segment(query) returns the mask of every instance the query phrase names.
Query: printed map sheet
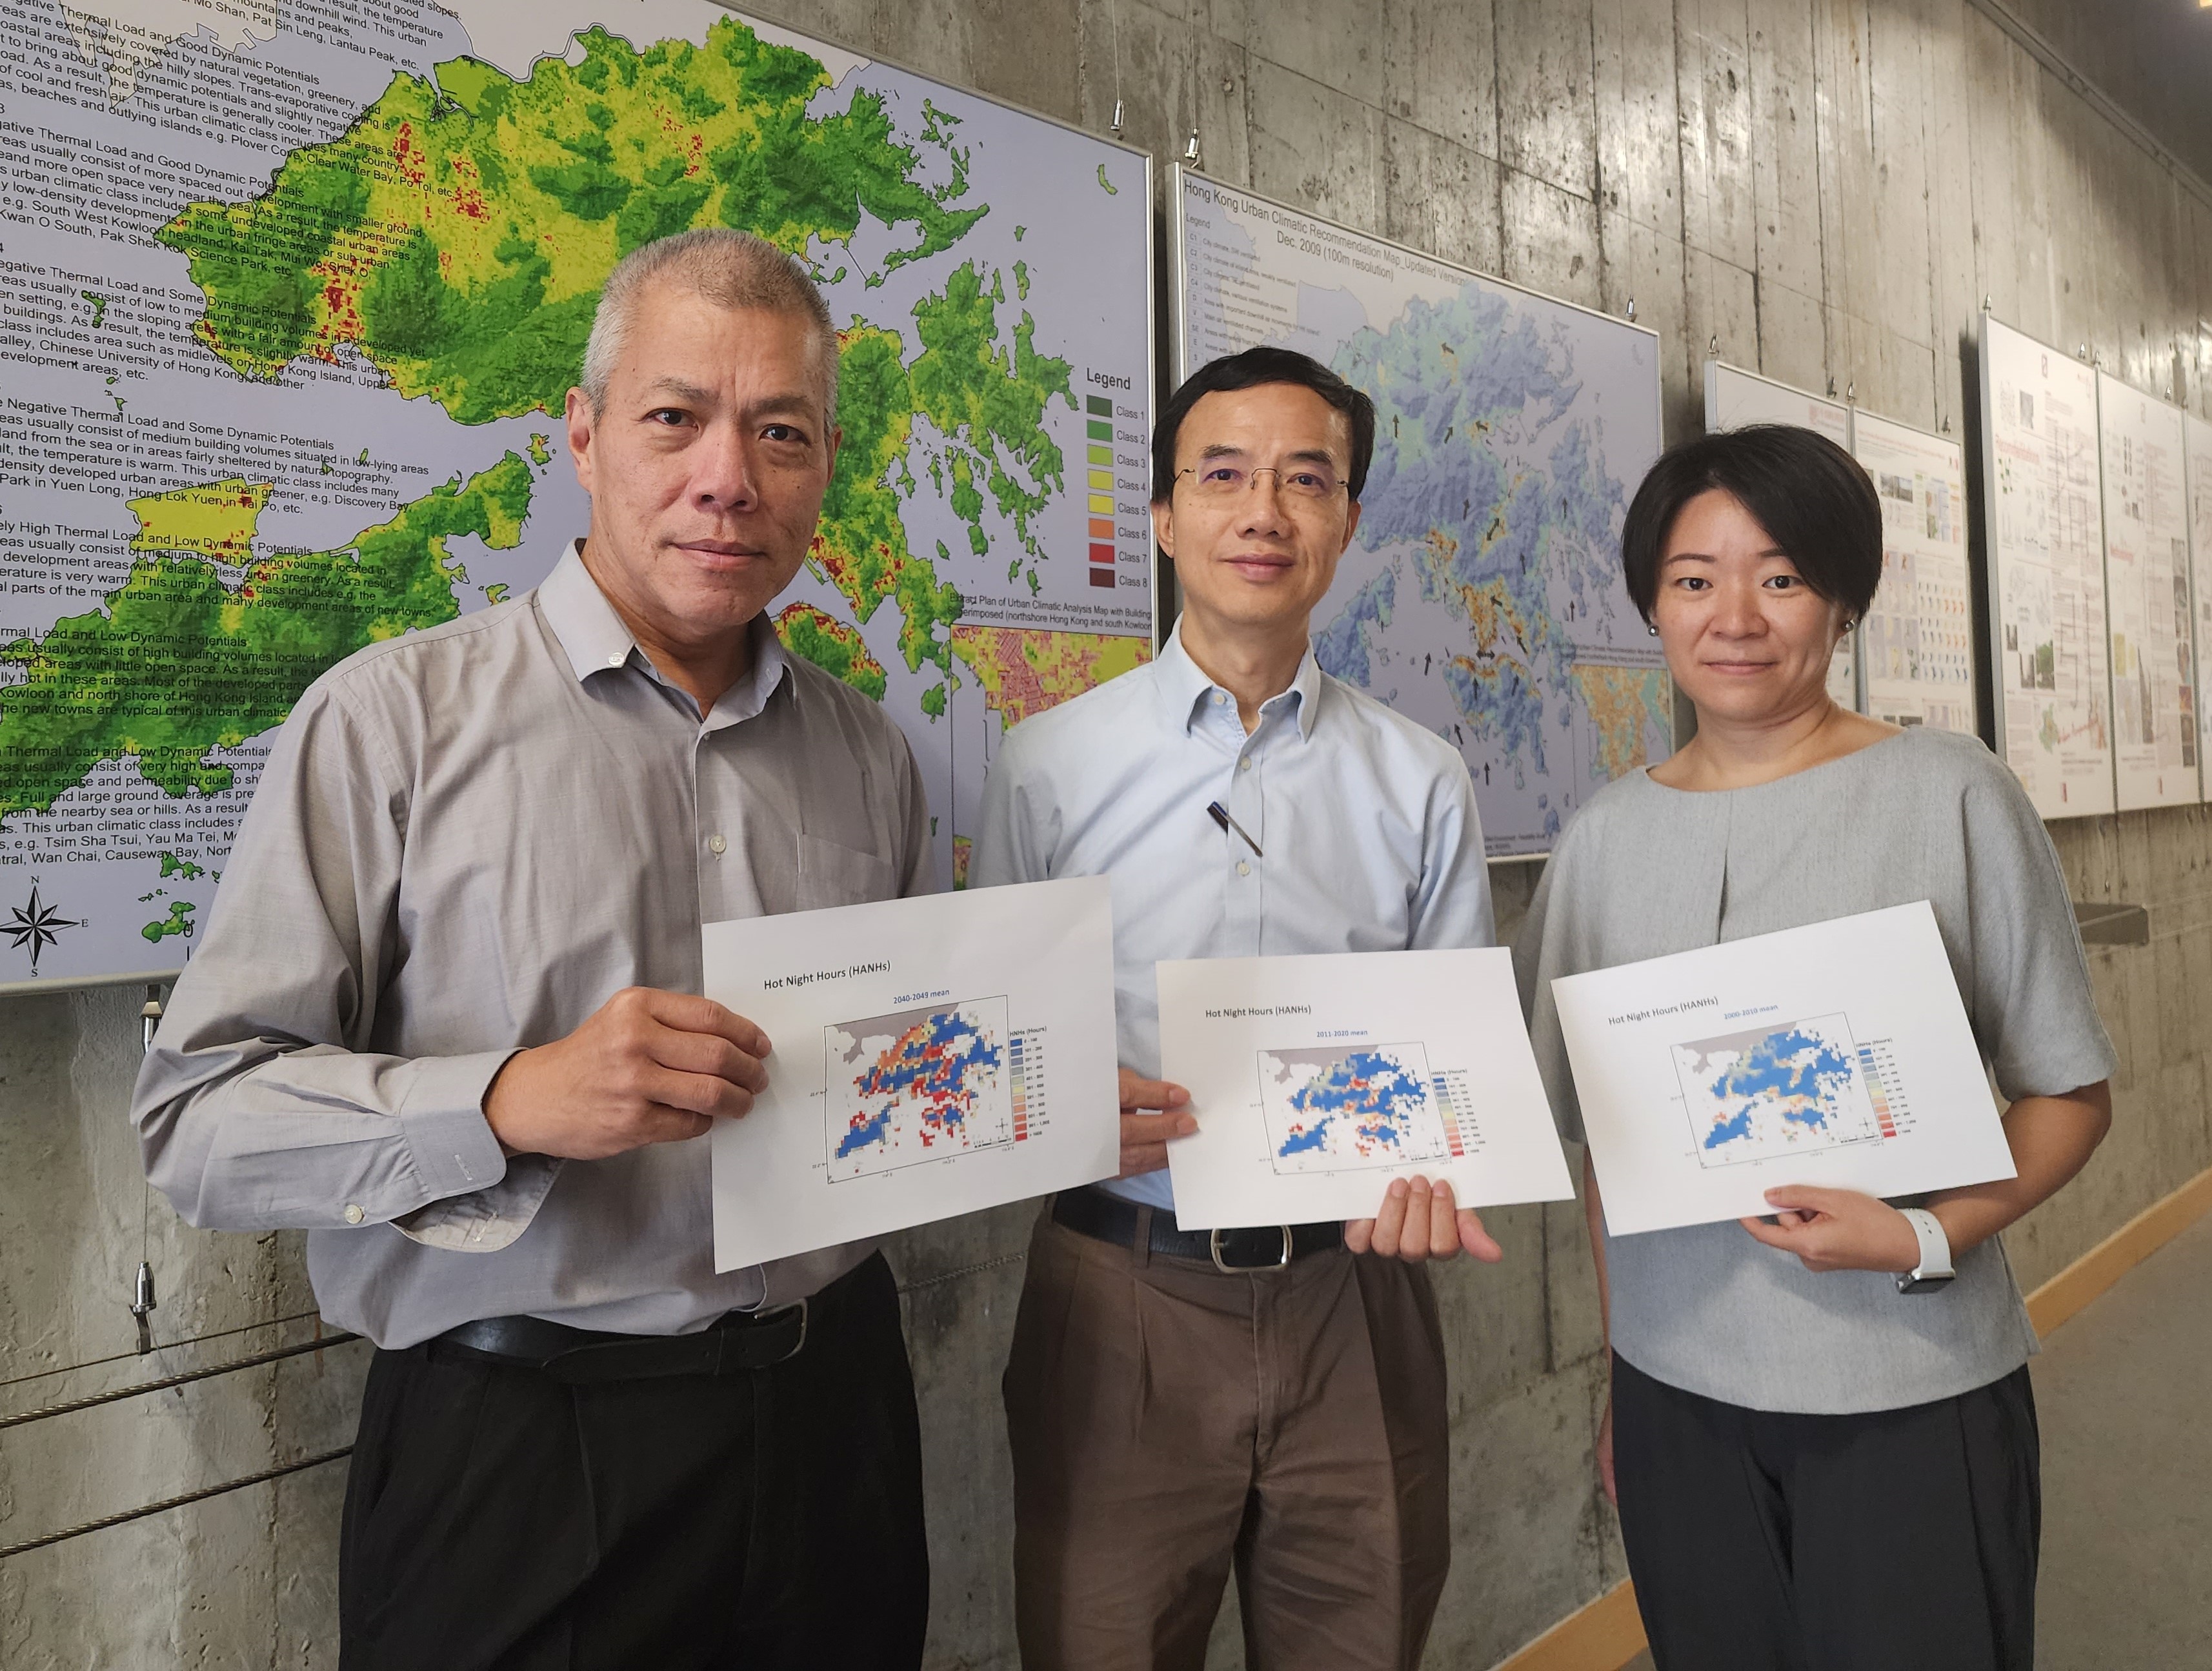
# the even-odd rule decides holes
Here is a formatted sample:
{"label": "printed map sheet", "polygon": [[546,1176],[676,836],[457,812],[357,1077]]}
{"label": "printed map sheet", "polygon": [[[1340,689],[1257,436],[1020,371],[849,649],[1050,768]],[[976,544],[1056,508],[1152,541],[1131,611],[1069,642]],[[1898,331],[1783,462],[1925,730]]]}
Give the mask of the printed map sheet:
{"label": "printed map sheet", "polygon": [[1958,442],[1856,410],[1852,414],[1852,450],[1873,481],[1882,507],[1884,574],[1875,602],[1859,631],[1864,711],[1892,723],[1972,734],[1978,732],[1972,586],[1966,529],[1963,450]]}
{"label": "printed map sheet", "polygon": [[703,933],[705,993],[758,1024],[770,1037],[769,1086],[744,1118],[720,1122],[712,1133],[716,1268],[728,1270],[1094,1182],[1118,1170],[1119,1120],[1112,972],[1110,888],[1101,877],[952,893],[707,925]]}
{"label": "printed map sheet", "polygon": [[2185,416],[2178,409],[2102,372],[2097,374],[2117,804],[2121,811],[2196,802],[2199,796],[2196,667],[2191,621],[2189,523],[2184,468]]}
{"label": "printed map sheet", "polygon": [[1996,736],[2001,752],[2046,819],[2112,811],[2114,799],[2105,578],[2094,374],[2091,368],[1984,314],[1980,349],[1984,450],[1985,530],[1989,555]]}
{"label": "printed map sheet", "polygon": [[693,225],[738,225],[805,255],[842,329],[843,450],[807,568],[773,608],[786,643],[885,706],[908,732],[927,783],[940,876],[960,874],[979,787],[1001,727],[1137,664],[1150,653],[1152,542],[1144,512],[1151,392],[1148,161],[1138,153],[691,0],[381,1],[21,0],[0,62],[0,984],[175,969],[204,914],[274,730],[308,682],[356,648],[524,593],[586,524],[558,417],[606,270],[636,243]]}
{"label": "printed map sheet", "polygon": [[[1778,423],[1814,429],[1847,450],[1850,445],[1850,409],[1842,403],[1828,400],[1714,360],[1707,360],[1705,380],[1706,428],[1709,434],[1753,424]],[[1827,685],[1830,697],[1846,708],[1862,708],[1856,634],[1848,634],[1838,642],[1830,665]]]}
{"label": "printed map sheet", "polygon": [[1177,1219],[1186,1228],[1220,1228],[1374,1216],[1390,1179],[1412,1175],[1450,1180],[1461,1206],[1568,1198],[1572,1188],[1522,1021],[1508,951],[1491,948],[1166,962],[1157,965],[1163,1077],[1188,1090],[1200,1131],[1168,1146]]}
{"label": "printed map sheet", "polygon": [[1268,343],[1300,349],[1328,364],[1376,400],[1379,430],[1358,534],[1313,622],[1320,665],[1454,743],[1469,764],[1491,855],[1548,852],[1565,819],[1602,782],[1671,751],[1672,694],[1661,656],[1628,599],[1620,574],[1618,538],[1627,501],[1661,447],[1657,338],[1650,331],[1492,280],[1179,169],[1171,185],[1170,224],[1179,242],[1179,378],[1218,355]]}
{"label": "printed map sheet", "polygon": [[1764,1191],[1780,1185],[1814,1184],[1894,1196],[2014,1176],[2012,1157],[1931,908],[1923,902],[1556,980],[1553,989],[1611,1233],[1622,1235],[1767,1213]]}

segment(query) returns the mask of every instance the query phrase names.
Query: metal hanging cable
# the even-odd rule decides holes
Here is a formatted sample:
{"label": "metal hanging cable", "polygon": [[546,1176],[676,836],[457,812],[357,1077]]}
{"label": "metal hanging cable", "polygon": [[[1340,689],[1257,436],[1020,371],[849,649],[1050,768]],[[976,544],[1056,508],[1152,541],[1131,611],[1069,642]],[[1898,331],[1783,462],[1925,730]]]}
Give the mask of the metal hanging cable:
{"label": "metal hanging cable", "polygon": [[301,1471],[351,1455],[351,1445],[302,1458],[218,1485],[185,1493],[33,1539],[0,1546],[0,1561],[8,1559]]}
{"label": "metal hanging cable", "polygon": [[133,1385],[0,1417],[0,1431],[47,1419],[133,1397],[141,1396],[218,1376],[256,1367],[308,1352],[350,1343],[362,1338],[358,1334],[345,1332]]}

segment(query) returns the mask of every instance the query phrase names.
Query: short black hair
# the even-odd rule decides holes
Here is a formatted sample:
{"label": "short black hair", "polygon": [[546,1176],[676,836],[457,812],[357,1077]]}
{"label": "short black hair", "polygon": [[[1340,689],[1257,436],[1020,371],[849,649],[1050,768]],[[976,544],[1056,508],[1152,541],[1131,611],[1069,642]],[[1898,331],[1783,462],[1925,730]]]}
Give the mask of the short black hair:
{"label": "short black hair", "polygon": [[1176,476],[1176,451],[1182,422],[1195,403],[1206,394],[1276,384],[1294,385],[1311,389],[1334,410],[1348,416],[1352,446],[1347,486],[1350,501],[1358,501],[1371,464],[1376,416],[1371,398],[1307,354],[1279,347],[1261,346],[1212,360],[1187,379],[1170,398],[1156,425],[1152,447],[1152,502],[1170,499]]}
{"label": "short black hair", "polygon": [[1626,513],[1622,533],[1622,561],[1628,592],[1647,623],[1652,617],[1667,542],[1683,507],[1705,491],[1719,489],[1735,498],[1792,562],[1807,584],[1820,597],[1841,605],[1853,621],[1863,619],[1880,586],[1883,560],[1881,505],[1869,474],[1843,447],[1811,429],[1793,425],[1759,424],[1701,436],[1667,449],[1647,472]]}

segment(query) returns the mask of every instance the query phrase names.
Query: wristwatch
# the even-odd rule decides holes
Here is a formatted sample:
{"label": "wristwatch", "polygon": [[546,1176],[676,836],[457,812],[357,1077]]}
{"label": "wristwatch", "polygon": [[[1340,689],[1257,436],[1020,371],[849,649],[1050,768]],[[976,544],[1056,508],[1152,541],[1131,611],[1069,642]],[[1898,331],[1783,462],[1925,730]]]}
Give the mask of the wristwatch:
{"label": "wristwatch", "polygon": [[1899,1209],[1913,1229],[1918,1242],[1918,1261],[1911,1271],[1895,1274],[1897,1290],[1901,1295],[1938,1291],[1955,1278],[1948,1237],[1939,1220],[1927,1209],[1913,1207]]}

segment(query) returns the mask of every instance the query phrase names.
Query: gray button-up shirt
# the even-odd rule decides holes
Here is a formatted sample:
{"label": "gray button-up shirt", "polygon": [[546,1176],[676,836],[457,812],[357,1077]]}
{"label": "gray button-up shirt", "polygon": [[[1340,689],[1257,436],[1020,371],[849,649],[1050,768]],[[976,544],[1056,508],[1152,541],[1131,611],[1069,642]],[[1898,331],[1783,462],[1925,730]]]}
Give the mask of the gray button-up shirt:
{"label": "gray button-up shirt", "polygon": [[512,1052],[563,1037],[626,986],[701,990],[701,923],[923,893],[933,887],[926,797],[906,741],[878,705],[781,647],[764,617],[755,623],[753,671],[707,714],[653,667],[571,548],[542,586],[518,600],[360,652],[315,682],[283,726],[235,843],[202,942],[178,982],[133,1099],[149,1176],[192,1224],[239,1230],[307,1227],[310,1274],[325,1316],[397,1348],[474,1318],[523,1312],[598,1330],[682,1334],[727,1312],[811,1293],[866,1255],[858,1244],[721,1275],[713,1268],[709,1153],[704,1137],[590,1162],[503,1155],[481,1110],[489,1082]]}

